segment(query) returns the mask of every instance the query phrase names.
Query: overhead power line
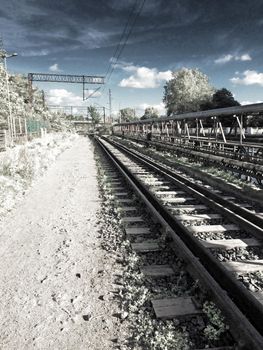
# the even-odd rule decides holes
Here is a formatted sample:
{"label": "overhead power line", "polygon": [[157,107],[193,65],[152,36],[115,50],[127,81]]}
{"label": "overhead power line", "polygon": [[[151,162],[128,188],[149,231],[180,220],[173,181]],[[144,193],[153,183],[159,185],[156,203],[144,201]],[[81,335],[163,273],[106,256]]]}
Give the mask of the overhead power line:
{"label": "overhead power line", "polygon": [[105,77],[107,80],[107,75],[108,75],[110,70],[112,66],[112,60],[114,60],[117,56],[119,52],[122,45],[122,41],[124,40],[126,33],[127,30],[132,19],[133,12],[135,11],[137,4],[138,0],[135,0],[134,4],[129,14],[128,19],[123,30],[121,37],[118,43],[115,48],[115,50],[111,58],[113,59],[111,60],[108,66],[107,72],[106,72]]}
{"label": "overhead power line", "polygon": [[120,49],[116,57],[114,64],[113,63],[108,77],[106,77],[105,81],[106,83],[109,81],[112,74],[116,67],[116,65],[127,43],[133,30],[137,20],[140,15],[142,11],[146,0],[142,0],[141,4],[137,12],[134,17],[133,21],[127,34],[125,38],[124,42],[120,48]]}
{"label": "overhead power line", "polygon": [[[102,93],[103,94],[107,83],[108,83],[114,70],[115,70],[117,63],[120,58],[123,51],[130,37],[136,23],[136,22],[142,11],[146,0],[142,0],[141,4],[138,6],[138,0],[135,0],[134,4],[131,10],[120,39],[114,51],[114,53],[108,67],[105,77],[105,85],[103,86]],[[136,11],[137,6],[139,8]]]}

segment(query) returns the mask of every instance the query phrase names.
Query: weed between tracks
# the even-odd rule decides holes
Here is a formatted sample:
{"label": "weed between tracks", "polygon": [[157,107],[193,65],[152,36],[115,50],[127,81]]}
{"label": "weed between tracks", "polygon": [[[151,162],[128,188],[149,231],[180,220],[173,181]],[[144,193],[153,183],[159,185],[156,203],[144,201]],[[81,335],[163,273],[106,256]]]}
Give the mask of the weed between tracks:
{"label": "weed between tracks", "polygon": [[[156,259],[152,254],[140,256],[133,252],[129,241],[125,239],[124,230],[120,222],[120,212],[115,206],[112,195],[108,186],[109,179],[103,169],[103,158],[97,157],[98,179],[100,187],[100,193],[103,200],[101,211],[101,235],[103,240],[102,245],[105,250],[115,255],[118,262],[122,266],[120,274],[116,275],[117,290],[115,296],[120,308],[120,335],[115,349],[126,350],[187,350],[193,348],[202,348],[220,344],[227,330],[220,312],[212,303],[206,302],[203,309],[205,316],[197,316],[180,323],[177,319],[164,321],[156,319],[150,301],[153,297],[191,295],[197,285],[183,270],[174,278],[164,278],[159,280],[157,286],[155,281],[146,278],[140,271],[140,265],[156,263]],[[166,261],[170,261],[172,252],[167,254]]]}

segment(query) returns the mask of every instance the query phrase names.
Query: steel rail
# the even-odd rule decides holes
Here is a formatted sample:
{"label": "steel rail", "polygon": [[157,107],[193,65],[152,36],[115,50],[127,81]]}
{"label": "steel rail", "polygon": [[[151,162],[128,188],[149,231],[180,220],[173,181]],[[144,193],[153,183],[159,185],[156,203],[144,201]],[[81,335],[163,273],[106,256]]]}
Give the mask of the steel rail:
{"label": "steel rail", "polygon": [[[171,160],[167,159],[164,161],[158,159],[159,162],[170,168],[176,168],[180,171],[187,175],[189,175],[199,180],[203,181],[204,177],[204,173],[200,169],[192,168],[190,164],[182,164],[176,163]],[[205,174],[207,175],[206,180],[207,184],[218,187],[223,191],[227,191],[232,195],[236,195],[237,188],[235,186],[228,183],[226,188],[225,184],[223,179],[218,179],[218,177],[214,178],[213,175]],[[224,169],[228,171],[235,172],[244,175],[244,174],[248,176],[257,178],[257,181],[260,182],[261,178],[263,182],[263,175],[256,173],[252,170],[249,172],[242,169],[237,168],[231,168],[231,166],[227,166],[228,162],[225,162],[225,158],[221,157],[222,161],[218,162],[218,166],[220,163],[220,168]],[[251,192],[248,187],[243,193],[243,189],[238,193],[238,197],[243,200],[247,201],[251,201],[257,204],[262,205],[263,201],[262,196],[262,191],[256,192]],[[211,160],[211,164],[215,165],[215,161]],[[167,149],[174,150],[174,149],[168,146]],[[207,161],[209,162],[210,157]],[[154,158],[154,155],[151,156]]]}
{"label": "steel rail", "polygon": [[199,199],[208,202],[210,206],[212,206],[227,216],[231,216],[231,219],[237,223],[240,224],[254,236],[256,236],[259,240],[263,240],[263,218],[260,217],[254,214],[250,211],[238,205],[223,198],[219,195],[211,192],[207,189],[193,182],[169,169],[169,168],[150,159],[149,158],[135,152],[122,145],[121,145],[114,141],[109,141],[107,138],[107,141],[126,152],[133,156],[138,158],[149,166],[153,168],[158,171],[160,171],[165,175],[174,180],[179,181],[180,185],[186,186],[185,190],[190,193],[194,195],[199,197]]}
{"label": "steel rail", "polygon": [[201,244],[188,230],[188,229],[175,219],[171,214],[145,186],[139,178],[134,174],[105,146],[104,142],[97,139],[99,144],[113,162],[118,169],[124,176],[128,182],[141,198],[149,209],[170,234],[175,244],[174,246],[179,255],[191,266],[189,268],[196,277],[201,280],[226,317],[239,344],[242,349],[253,350],[251,349],[262,350],[263,346],[263,326],[262,322],[263,318],[263,310],[262,306],[247,290],[241,283],[234,279],[232,275],[217,261],[207,249],[203,248]]}
{"label": "steel rail", "polygon": [[[163,215],[167,216],[173,227],[181,238],[188,246],[192,251],[197,252],[201,262],[223,288],[229,291],[231,296],[235,301],[244,313],[248,313],[250,318],[263,335],[263,306],[243,285],[234,278],[232,274],[225,269],[219,261],[215,259],[211,253],[206,249],[202,245],[181,222],[177,222],[170,213],[166,209]],[[114,142],[110,141],[110,143],[130,156],[151,169],[158,172],[166,177],[173,183],[183,188],[188,192],[198,197],[201,201],[205,202],[210,206],[223,213],[233,221],[261,240],[263,236],[263,220],[255,216],[247,210],[241,208],[235,204],[227,201],[216,194],[212,193],[200,186],[192,183],[188,180],[183,178],[162,166],[156,164],[152,161],[140,155],[134,153],[125,147],[119,145]],[[238,211],[244,212],[247,217],[244,218],[230,210],[227,206],[231,207]],[[255,221],[262,226],[256,225],[253,221]],[[250,217],[252,222],[247,218]]]}
{"label": "steel rail", "polygon": [[[137,138],[129,135],[125,135],[126,139],[133,141],[151,145],[163,149],[167,149],[171,150],[175,152],[180,152],[194,157],[195,156],[203,159],[208,161],[213,160],[218,163],[222,163],[222,159],[226,164],[234,165],[234,163],[242,165],[244,167],[245,171],[252,171],[254,170],[263,172],[263,157],[257,156],[251,156],[247,154],[236,154],[230,151],[225,151],[213,149],[196,148],[188,146],[184,144],[175,143],[167,142],[163,142],[156,139],[152,139],[151,141],[146,140],[146,138]],[[256,145],[251,145],[246,143],[242,146],[249,147],[258,147],[258,149],[263,149],[263,145],[260,144]],[[116,134],[116,136],[121,137],[121,134]],[[241,159],[243,156],[244,160]]]}

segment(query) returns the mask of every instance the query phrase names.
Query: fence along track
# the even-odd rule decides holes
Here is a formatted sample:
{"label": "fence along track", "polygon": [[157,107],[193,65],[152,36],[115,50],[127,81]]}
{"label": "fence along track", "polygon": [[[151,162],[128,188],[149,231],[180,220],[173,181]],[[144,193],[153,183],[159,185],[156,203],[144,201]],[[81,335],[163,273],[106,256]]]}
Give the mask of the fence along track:
{"label": "fence along track", "polygon": [[101,146],[115,163],[126,179],[144,201],[160,222],[170,234],[175,243],[175,248],[187,263],[191,264],[195,276],[200,279],[213,296],[217,304],[221,309],[227,318],[227,321],[234,330],[234,333],[237,339],[241,339],[248,349],[263,349],[263,344],[262,335],[263,329],[262,324],[263,312],[261,303],[253,297],[251,293],[227,271],[197,239],[192,234],[180,221],[176,221],[174,217],[156,197],[143,184],[118,158],[110,148],[114,148],[104,141],[98,140]]}
{"label": "fence along track", "polygon": [[0,130],[0,151],[4,151],[6,146],[6,134],[4,130]]}

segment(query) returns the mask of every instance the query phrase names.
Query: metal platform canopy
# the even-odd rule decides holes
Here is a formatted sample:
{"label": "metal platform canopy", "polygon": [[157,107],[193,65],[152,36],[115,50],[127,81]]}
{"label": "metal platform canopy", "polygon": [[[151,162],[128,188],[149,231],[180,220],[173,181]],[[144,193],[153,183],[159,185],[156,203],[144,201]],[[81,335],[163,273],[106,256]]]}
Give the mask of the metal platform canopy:
{"label": "metal platform canopy", "polygon": [[[32,96],[32,81],[45,82],[67,83],[73,83],[82,84],[83,88],[83,100],[85,100],[85,84],[100,84],[98,85],[104,84],[105,80],[105,77],[101,76],[76,75],[62,74],[40,73],[28,73],[28,80],[29,86],[30,96]],[[92,96],[99,88],[97,88],[88,98]]]}
{"label": "metal platform canopy", "polygon": [[263,113],[263,103],[256,103],[258,104],[253,104],[240,106],[221,108],[202,111],[186,113],[182,114],[176,114],[172,116],[166,117],[161,117],[157,119],[155,118],[140,120],[130,122],[120,123],[115,124],[115,126],[126,125],[144,124],[148,124],[154,122],[163,122],[172,121],[189,120],[204,119],[214,117],[226,116],[243,115],[258,113]]}
{"label": "metal platform canopy", "polygon": [[[261,114],[263,113],[263,103],[249,105],[208,110],[205,111],[193,112],[175,115],[167,117],[154,118],[142,120],[137,120],[124,123],[118,123],[114,125],[115,131],[139,133],[144,134],[148,131],[154,132],[161,135],[167,135],[167,137],[176,136],[187,138],[188,140],[193,139],[199,139],[203,137],[208,137],[210,141],[215,137],[216,141],[218,136],[220,133],[224,143],[227,143],[226,137],[220,118],[228,116],[234,119],[239,129],[240,137],[240,145],[245,137],[246,139],[243,128],[243,117],[249,115],[257,115],[262,118]],[[213,126],[209,128],[210,132],[206,131],[203,124],[204,120],[213,120]],[[190,128],[194,129],[195,135],[190,135]],[[194,121],[195,126],[192,125]]]}
{"label": "metal platform canopy", "polygon": [[[197,149],[202,151],[221,152],[221,150],[223,155],[227,152],[233,152],[252,156],[257,160],[262,157],[263,147],[263,134],[259,127],[259,131],[257,138],[245,133],[244,120],[245,117],[253,117],[261,121],[263,117],[263,103],[247,105],[193,112],[164,117],[141,120],[135,120],[130,122],[114,124],[113,129],[114,133],[124,136],[145,139],[150,135],[151,141],[165,142],[169,142],[179,147]],[[231,123],[227,126],[223,126],[222,119],[228,116]]]}

